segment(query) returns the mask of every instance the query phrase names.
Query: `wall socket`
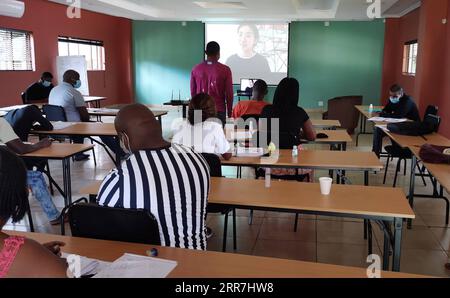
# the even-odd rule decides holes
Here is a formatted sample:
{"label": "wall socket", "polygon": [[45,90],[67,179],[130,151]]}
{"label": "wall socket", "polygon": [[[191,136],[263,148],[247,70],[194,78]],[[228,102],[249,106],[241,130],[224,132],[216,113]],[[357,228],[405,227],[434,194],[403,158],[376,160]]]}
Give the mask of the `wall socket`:
{"label": "wall socket", "polygon": [[319,101],[318,104],[319,107],[323,107],[324,106],[324,102],[323,101]]}

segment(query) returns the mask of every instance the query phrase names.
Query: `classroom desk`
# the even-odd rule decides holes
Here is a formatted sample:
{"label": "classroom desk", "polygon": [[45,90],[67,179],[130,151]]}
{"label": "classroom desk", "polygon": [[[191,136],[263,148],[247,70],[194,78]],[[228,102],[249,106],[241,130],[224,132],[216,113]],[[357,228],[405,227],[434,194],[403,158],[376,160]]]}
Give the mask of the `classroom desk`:
{"label": "classroom desk", "polygon": [[[55,135],[80,136],[90,137],[95,136],[111,136],[115,137],[118,136],[113,123],[86,122],[72,122],[70,126],[62,129],[56,129],[49,131],[32,130],[31,133],[42,135],[54,136]],[[113,161],[117,164],[119,163],[119,159],[115,151],[116,157],[115,159],[104,144],[92,138],[90,139],[94,141],[104,148],[107,153]]]}
{"label": "classroom desk", "polygon": [[326,144],[328,145],[337,147],[338,150],[346,151],[347,144],[348,142],[352,142],[352,138],[351,137],[346,130],[320,130],[316,131],[317,134],[322,133],[328,135],[328,138],[321,139],[317,138],[313,141],[308,141],[304,140],[300,141],[304,144]]}
{"label": "classroom desk", "polygon": [[21,155],[21,157],[26,158],[40,158],[54,160],[62,160],[63,176],[63,189],[62,191],[54,181],[50,181],[59,188],[58,189],[64,197],[66,206],[72,202],[71,185],[71,172],[70,168],[71,158],[77,154],[85,152],[92,149],[94,145],[80,144],[64,144],[54,143],[49,147],[45,148],[29,153]]}
{"label": "classroom desk", "polygon": [[[41,243],[53,241],[60,241],[66,244],[60,249],[66,253],[70,253],[110,262],[114,261],[126,253],[141,255],[146,255],[146,251],[157,248],[159,258],[176,261],[178,266],[169,274],[168,278],[367,278],[367,268],[359,268],[283,259],[208,251],[201,251],[141,244],[83,238],[46,234],[5,231],[9,235],[23,236]],[[423,278],[424,276],[396,272],[382,271],[381,278]]]}
{"label": "classroom desk", "polygon": [[[301,144],[321,144],[330,145],[331,149],[336,148],[345,152],[348,142],[352,142],[352,138],[347,132],[346,130],[319,130],[315,132],[318,134],[321,133],[328,135],[328,138],[321,139],[317,138],[313,141],[301,140]],[[252,136],[250,136],[249,131],[242,129],[237,129],[233,131],[235,132],[225,129],[225,133],[227,140],[231,142],[236,141],[249,141],[254,138],[255,144],[259,143],[257,134],[262,132],[254,131]]]}
{"label": "classroom desk", "polygon": [[339,127],[341,127],[341,124],[339,120],[329,120],[315,119],[311,119],[312,124],[314,128],[319,129],[325,129],[329,130],[329,129],[333,130]]}
{"label": "classroom desk", "polygon": [[182,100],[178,101],[172,101],[166,102],[162,105],[173,106],[181,106],[182,108],[182,118],[185,119],[187,118],[187,114],[188,108],[190,101],[191,100]]}
{"label": "classroom desk", "polygon": [[93,96],[84,96],[84,100],[89,106],[92,103],[95,109],[96,108],[100,108],[101,104],[101,101],[103,101],[107,99],[107,97]]}
{"label": "classroom desk", "polygon": [[[401,238],[403,219],[416,218],[406,199],[402,190],[394,188],[345,185],[333,185],[330,196],[321,196],[319,184],[303,183],[288,181],[271,181],[271,188],[265,188],[265,181],[250,179],[240,180],[225,178],[211,178],[211,189],[208,199],[208,204],[217,205],[225,205],[233,208],[269,211],[298,213],[342,217],[360,218],[378,222],[385,232],[384,247],[383,270],[387,269],[389,265],[389,251],[391,244],[394,250],[393,271],[399,271],[400,266]],[[94,202],[102,181],[96,181],[79,191],[90,195],[90,200]],[[389,227],[393,221],[395,230],[393,238]]]}
{"label": "classroom desk", "polygon": [[[412,208],[414,205],[414,197],[431,197],[445,200],[447,205],[446,212],[446,221],[448,224],[449,212],[449,204],[447,198],[443,196],[443,186],[441,183],[441,188],[438,194],[435,186],[433,196],[415,194],[414,190],[415,188],[415,176],[416,178],[415,168],[417,163],[419,148],[426,143],[430,144],[450,147],[450,140],[443,136],[437,133],[435,133],[423,136],[406,136],[392,133],[386,130],[383,131],[402,148],[408,148],[413,152],[412,156],[410,172],[410,181],[408,198]],[[427,168],[435,169],[435,173],[438,173],[438,177],[435,177],[436,181],[438,178],[448,187],[447,180],[450,173],[447,169],[447,173],[439,171],[441,168],[434,165],[428,164],[428,166],[424,164]],[[408,227],[409,229],[413,226],[411,220],[408,220]],[[436,171],[438,167],[440,169]],[[433,173],[429,170],[432,175]]]}
{"label": "classroom desk", "polygon": [[[120,109],[104,108],[88,108],[88,114],[91,116],[96,116],[98,121],[101,121],[101,117],[103,116],[110,117],[116,117]],[[152,111],[156,119],[159,121],[160,125],[162,124],[162,116],[166,115],[169,113],[166,111]]]}
{"label": "classroom desk", "polygon": [[[317,169],[326,170],[334,170],[339,172],[347,170],[358,171],[364,171],[365,186],[369,184],[369,171],[379,171],[384,168],[377,156],[372,152],[342,151],[310,150],[305,150],[299,151],[298,157],[292,157],[292,150],[279,150],[279,157],[233,157],[229,160],[222,160],[222,166],[250,167],[295,168]],[[341,181],[338,174],[338,181]]]}
{"label": "classroom desk", "polygon": [[366,131],[366,120],[379,115],[379,111],[380,113],[384,106],[374,106],[373,108],[373,112],[369,112],[369,106],[363,105],[355,105],[355,107],[358,111],[360,115],[360,128],[356,138],[356,146],[358,146],[359,140],[359,136],[362,134],[372,134],[370,131],[370,133]]}

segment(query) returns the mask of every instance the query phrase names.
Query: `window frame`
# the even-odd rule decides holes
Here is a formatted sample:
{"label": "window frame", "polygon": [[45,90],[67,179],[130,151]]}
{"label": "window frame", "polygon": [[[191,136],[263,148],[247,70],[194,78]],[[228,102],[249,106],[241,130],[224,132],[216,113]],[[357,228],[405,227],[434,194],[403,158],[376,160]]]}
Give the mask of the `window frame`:
{"label": "window frame", "polygon": [[[417,65],[418,49],[419,51],[418,44],[419,46],[417,38],[416,40],[412,40],[404,43],[403,48],[402,69],[402,74],[406,76],[415,76],[417,72]],[[411,71],[413,67],[414,64],[414,71]]]}
{"label": "window frame", "polygon": [[[90,64],[86,56],[87,71],[91,71],[106,72],[106,58],[104,42],[99,40],[95,40],[80,38],[65,36],[58,36],[58,55],[60,55],[60,43],[67,43],[67,52],[69,55],[64,56],[74,56],[70,54],[70,44],[82,45],[86,45],[90,46],[90,52],[91,62]],[[103,66],[100,69],[98,66],[99,64]],[[98,47],[96,51],[94,51],[94,47]],[[95,64],[93,57],[96,57]],[[97,65],[97,68],[94,69],[94,65]],[[77,51],[80,52],[79,46]],[[84,55],[79,54],[83,57]]]}
{"label": "window frame", "polygon": [[0,72],[32,72],[36,71],[36,65],[35,52],[34,39],[33,32],[31,31],[24,30],[20,29],[16,29],[5,27],[0,27],[0,30],[10,31],[8,32],[12,34],[13,32],[20,33],[25,33],[29,39],[29,47],[30,53],[29,53],[31,61],[30,60],[31,68],[32,69],[0,69]]}

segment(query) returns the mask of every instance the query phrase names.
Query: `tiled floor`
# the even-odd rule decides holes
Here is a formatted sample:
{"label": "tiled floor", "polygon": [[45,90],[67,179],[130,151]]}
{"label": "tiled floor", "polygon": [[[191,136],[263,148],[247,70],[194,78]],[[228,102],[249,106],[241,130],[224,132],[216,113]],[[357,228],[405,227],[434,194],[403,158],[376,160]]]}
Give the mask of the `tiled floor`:
{"label": "tiled floor", "polygon": [[[249,210],[237,210],[237,253],[283,258],[353,266],[366,267],[367,245],[363,238],[363,225],[361,220],[354,219],[307,215],[300,215],[298,232],[294,232],[294,214],[255,211],[252,225],[248,224]],[[402,248],[401,271],[405,272],[445,277],[450,277],[450,272],[445,270],[444,263],[448,261],[450,253],[450,226],[445,225],[445,203],[439,200],[415,198],[415,211],[417,218],[413,223],[412,231],[405,229]],[[101,179],[113,168],[113,164],[106,154],[97,145],[97,167],[94,167],[93,159],[85,162],[75,162],[72,167],[73,199],[86,195],[78,192],[81,187],[87,185],[91,180]],[[214,230],[214,235],[208,242],[208,250],[222,251],[223,215],[209,214],[206,224]],[[59,234],[59,226],[51,227],[36,200],[31,199],[34,221],[38,232]],[[355,141],[348,145],[348,150],[356,150],[369,151],[371,147],[371,135],[361,135],[360,146],[355,149]],[[378,227],[374,225],[374,253],[381,254],[383,237]],[[164,134],[166,138],[170,136],[169,130],[171,121],[177,116],[177,111],[173,110],[163,118]],[[51,161],[52,176],[60,183],[62,179],[61,162]],[[370,185],[382,185],[383,173],[370,173]],[[363,184],[363,174],[347,172],[348,176],[353,184]],[[227,251],[233,251],[232,222],[230,219],[227,240]],[[400,173],[397,186],[404,188],[406,194],[409,178]],[[27,230],[27,220],[14,225],[8,224],[5,229]],[[423,193],[430,193],[430,182],[426,188],[417,178],[417,190]],[[392,186],[395,165],[393,161],[389,169],[387,183]],[[54,200],[58,207],[63,208],[63,198],[56,193]],[[229,177],[235,177],[234,168],[224,168],[224,174]],[[328,174],[324,171],[316,171],[316,177]],[[252,172],[244,170],[244,175],[251,178]],[[310,147],[321,148],[316,145]]]}

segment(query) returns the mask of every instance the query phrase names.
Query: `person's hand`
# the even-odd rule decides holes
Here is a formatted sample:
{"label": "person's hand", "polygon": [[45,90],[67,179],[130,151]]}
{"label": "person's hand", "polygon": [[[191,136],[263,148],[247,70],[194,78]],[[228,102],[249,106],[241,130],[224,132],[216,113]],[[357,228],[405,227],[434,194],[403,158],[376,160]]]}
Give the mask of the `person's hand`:
{"label": "person's hand", "polygon": [[44,243],[43,246],[47,248],[49,250],[54,254],[58,256],[61,256],[61,252],[60,248],[61,246],[65,246],[65,244],[64,242],[56,241],[51,241],[53,242]]}
{"label": "person's hand", "polygon": [[50,139],[46,138],[42,140],[38,143],[39,147],[39,148],[43,148],[50,147],[52,143],[52,141]]}

